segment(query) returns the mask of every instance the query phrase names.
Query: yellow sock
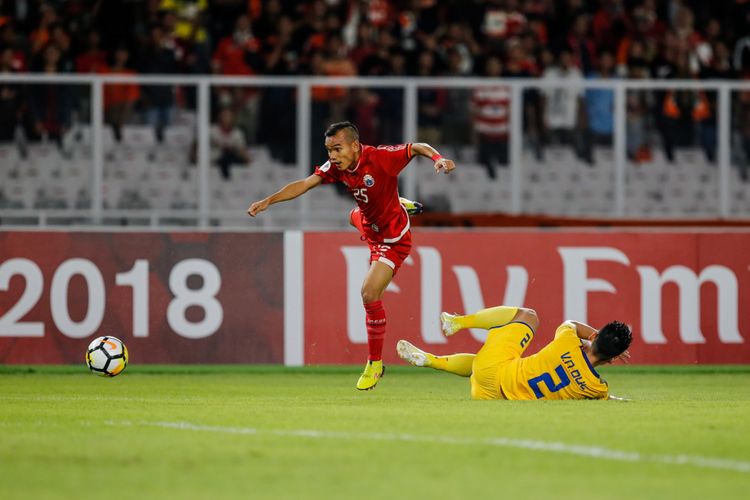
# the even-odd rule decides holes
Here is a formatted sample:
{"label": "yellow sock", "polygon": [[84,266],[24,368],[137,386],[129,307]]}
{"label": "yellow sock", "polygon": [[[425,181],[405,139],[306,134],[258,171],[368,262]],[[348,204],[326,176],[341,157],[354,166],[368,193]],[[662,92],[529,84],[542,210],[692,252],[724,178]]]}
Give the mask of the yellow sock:
{"label": "yellow sock", "polygon": [[461,316],[456,316],[454,320],[461,329],[470,328],[476,328],[489,329],[495,327],[504,325],[512,321],[518,311],[518,307],[500,306],[484,309],[472,314]]}
{"label": "yellow sock", "polygon": [[430,364],[428,366],[432,368],[465,377],[469,377],[472,372],[473,361],[476,355],[463,353],[444,356],[436,356],[426,353],[428,359]]}

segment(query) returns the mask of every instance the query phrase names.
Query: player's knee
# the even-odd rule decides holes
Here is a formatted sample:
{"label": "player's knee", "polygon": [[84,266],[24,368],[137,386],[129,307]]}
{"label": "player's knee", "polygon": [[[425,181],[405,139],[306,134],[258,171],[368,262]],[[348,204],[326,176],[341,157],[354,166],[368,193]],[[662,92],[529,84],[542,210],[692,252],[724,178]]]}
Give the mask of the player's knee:
{"label": "player's knee", "polygon": [[359,221],[359,215],[360,213],[357,207],[356,209],[352,209],[349,213],[348,221],[351,226],[357,229],[361,232],[362,231],[360,227],[359,228],[356,221],[355,220],[355,216]]}
{"label": "player's knee", "polygon": [[472,384],[471,391],[471,400],[484,400],[499,399],[496,397],[492,397],[490,393],[485,389],[478,385]]}
{"label": "player's knee", "polygon": [[361,291],[361,296],[363,304],[366,304],[380,300],[382,296],[382,292],[381,291],[368,288],[363,288]]}
{"label": "player's knee", "polygon": [[481,396],[481,392],[477,387],[473,386],[471,388],[471,399],[474,400],[478,400],[482,399]]}
{"label": "player's knee", "polygon": [[519,308],[517,315],[516,313],[515,321],[523,322],[531,327],[531,329],[535,331],[539,324],[539,319],[537,314],[535,310],[527,308]]}

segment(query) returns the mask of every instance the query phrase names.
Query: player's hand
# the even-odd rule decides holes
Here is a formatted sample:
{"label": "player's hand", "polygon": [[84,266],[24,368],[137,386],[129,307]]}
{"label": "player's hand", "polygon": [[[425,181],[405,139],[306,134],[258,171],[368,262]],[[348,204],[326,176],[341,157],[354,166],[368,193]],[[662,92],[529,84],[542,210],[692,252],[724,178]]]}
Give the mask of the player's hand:
{"label": "player's hand", "polygon": [[629,363],[631,356],[628,350],[626,350],[614,359],[619,360],[626,364]]}
{"label": "player's hand", "polygon": [[435,162],[434,166],[436,173],[440,173],[442,170],[446,175],[452,171],[456,168],[455,163],[451,160],[445,158],[441,158]]}
{"label": "player's hand", "polygon": [[581,339],[581,342],[582,348],[586,354],[591,354],[591,343],[592,342],[587,339]]}
{"label": "player's hand", "polygon": [[632,401],[632,399],[628,398],[613,396],[615,395],[609,395],[608,398],[610,400],[616,401],[627,402]]}
{"label": "player's hand", "polygon": [[269,205],[268,199],[262,199],[264,200],[257,201],[251,204],[247,211],[250,216],[255,217],[259,213],[266,210]]}

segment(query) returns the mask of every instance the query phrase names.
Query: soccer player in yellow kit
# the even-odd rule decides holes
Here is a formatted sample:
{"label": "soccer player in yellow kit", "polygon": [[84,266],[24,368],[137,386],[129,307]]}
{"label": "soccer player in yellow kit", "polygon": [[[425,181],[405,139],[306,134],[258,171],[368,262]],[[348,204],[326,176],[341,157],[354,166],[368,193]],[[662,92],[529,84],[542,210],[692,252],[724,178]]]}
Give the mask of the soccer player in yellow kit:
{"label": "soccer player in yellow kit", "polygon": [[414,365],[427,367],[471,378],[471,395],[473,399],[504,399],[508,400],[619,399],[609,395],[608,385],[598,374],[595,367],[615,360],[629,358],[628,348],[633,334],[625,324],[614,321],[597,330],[580,322],[566,321],[557,328],[554,339],[535,355],[521,357],[534,338],[539,321],[535,311],[531,309],[502,306],[497,306],[464,316],[441,313],[442,332],[448,337],[465,328],[481,328],[489,331],[487,339],[477,354],[456,354],[445,356],[437,356],[421,350],[405,340],[400,340],[397,345],[398,356]]}

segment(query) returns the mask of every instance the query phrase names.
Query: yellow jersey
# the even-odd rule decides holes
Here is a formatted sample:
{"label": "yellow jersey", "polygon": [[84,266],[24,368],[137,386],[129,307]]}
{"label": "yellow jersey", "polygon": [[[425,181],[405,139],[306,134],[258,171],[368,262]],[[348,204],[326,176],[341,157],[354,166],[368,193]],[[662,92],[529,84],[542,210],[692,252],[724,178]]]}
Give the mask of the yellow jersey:
{"label": "yellow jersey", "polygon": [[518,357],[500,367],[500,383],[501,395],[510,400],[529,400],[546,399],[553,400],[576,399],[608,399],[608,385],[595,370],[583,349],[583,342],[578,338],[574,324],[566,322],[558,327],[553,341],[536,354],[526,357]]}

